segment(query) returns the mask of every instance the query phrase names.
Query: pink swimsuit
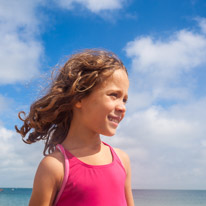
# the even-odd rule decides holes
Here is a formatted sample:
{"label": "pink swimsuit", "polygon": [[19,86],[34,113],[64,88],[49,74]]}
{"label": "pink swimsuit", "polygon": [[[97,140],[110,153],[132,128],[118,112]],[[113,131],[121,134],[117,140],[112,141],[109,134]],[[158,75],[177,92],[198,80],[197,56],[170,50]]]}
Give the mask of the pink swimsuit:
{"label": "pink swimsuit", "polygon": [[104,143],[105,145],[109,146],[113,157],[112,163],[105,165],[89,165],[81,161],[66,150],[60,145],[56,146],[63,154],[65,158],[65,173],[63,182],[62,187],[57,197],[54,205],[57,206],[120,206],[126,206],[125,192],[124,188],[126,176],[125,170],[119,158],[115,152],[112,147]]}

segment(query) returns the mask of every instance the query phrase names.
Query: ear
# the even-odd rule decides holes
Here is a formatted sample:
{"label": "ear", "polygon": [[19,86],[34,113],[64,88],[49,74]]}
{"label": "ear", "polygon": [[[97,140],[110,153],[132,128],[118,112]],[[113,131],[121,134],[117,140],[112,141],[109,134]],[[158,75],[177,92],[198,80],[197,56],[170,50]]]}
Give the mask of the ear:
{"label": "ear", "polygon": [[81,109],[80,108],[82,107],[81,100],[79,101],[75,104],[75,108]]}

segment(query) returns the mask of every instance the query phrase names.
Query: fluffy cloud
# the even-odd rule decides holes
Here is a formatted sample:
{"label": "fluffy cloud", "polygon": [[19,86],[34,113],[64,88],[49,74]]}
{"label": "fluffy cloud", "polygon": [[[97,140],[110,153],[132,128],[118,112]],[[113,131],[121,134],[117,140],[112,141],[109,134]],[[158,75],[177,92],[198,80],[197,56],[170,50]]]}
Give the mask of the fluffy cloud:
{"label": "fluffy cloud", "polygon": [[0,125],[0,142],[1,140],[0,149],[1,153],[0,158],[0,177],[1,187],[20,187],[18,186],[25,187],[32,186],[32,183],[36,168],[42,157],[42,145],[39,144],[29,145],[24,144],[22,140],[20,135],[19,135],[13,131],[7,129]]}
{"label": "fluffy cloud", "polygon": [[35,13],[36,6],[39,4],[39,1],[27,1],[23,0],[17,1],[7,0],[9,1],[0,1],[0,45],[1,49],[0,54],[0,60],[1,64],[0,71],[0,84],[7,84],[14,83],[30,79],[39,73],[39,69],[40,57],[43,53],[43,49],[40,43],[36,38],[36,34],[38,33],[38,22]]}
{"label": "fluffy cloud", "polygon": [[201,65],[206,62],[205,58],[206,52],[206,37],[200,34],[196,34],[193,32],[185,30],[181,30],[175,34],[166,41],[157,40],[155,41],[150,37],[144,37],[138,38],[133,41],[128,43],[126,47],[127,56],[133,58],[133,64],[132,68],[137,71],[144,73],[148,73],[150,72],[158,77],[163,77],[168,79],[176,77],[176,75],[182,72],[187,71]]}
{"label": "fluffy cloud", "polygon": [[122,8],[123,4],[125,0],[106,0],[102,1],[96,0],[58,0],[60,1],[56,1],[56,2],[60,7],[68,9],[73,9],[73,7],[77,4],[81,5],[91,11],[91,12],[98,13],[104,10],[113,10]]}
{"label": "fluffy cloud", "polygon": [[[150,102],[162,99],[167,100],[183,100],[192,98],[192,92],[196,85],[195,84],[196,80],[191,73],[206,65],[206,35],[200,31],[192,31],[187,29],[183,29],[174,33],[173,35],[169,36],[166,40],[156,39],[150,36],[145,36],[139,37],[132,41],[128,42],[125,48],[126,54],[132,61],[132,73],[131,77],[132,95],[139,93],[145,97],[148,101],[145,105]],[[200,19],[198,22],[203,31],[206,25],[205,19]]]}
{"label": "fluffy cloud", "polygon": [[[51,4],[47,1],[34,0],[28,1],[24,0],[16,1],[9,0],[7,1],[0,1],[0,49],[1,47],[0,56],[0,60],[1,64],[0,69],[0,84],[10,84],[23,81],[28,80],[34,77],[39,74],[40,61],[43,54],[43,48],[40,42],[37,37],[39,33],[40,15],[37,16],[37,7]],[[72,9],[76,5],[81,5],[86,8],[92,12],[96,13],[100,13],[102,11],[107,11],[116,10],[121,8],[125,0],[108,0],[104,1],[92,0],[60,0],[58,1],[54,0],[61,8]]]}
{"label": "fluffy cloud", "polygon": [[206,18],[197,18],[197,20],[202,31],[202,32],[206,34]]}

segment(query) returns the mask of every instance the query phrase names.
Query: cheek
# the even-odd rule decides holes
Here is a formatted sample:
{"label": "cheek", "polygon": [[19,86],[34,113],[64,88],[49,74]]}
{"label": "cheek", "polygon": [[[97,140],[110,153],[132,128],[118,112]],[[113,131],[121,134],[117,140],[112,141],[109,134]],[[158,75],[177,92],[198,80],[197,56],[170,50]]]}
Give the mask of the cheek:
{"label": "cheek", "polygon": [[109,99],[108,101],[105,101],[105,105],[108,109],[112,109],[116,107],[116,102],[113,100]]}
{"label": "cheek", "polygon": [[114,102],[111,101],[107,99],[105,99],[101,101],[102,102],[97,104],[97,105],[99,108],[100,112],[103,110],[108,111],[113,110],[115,107]]}

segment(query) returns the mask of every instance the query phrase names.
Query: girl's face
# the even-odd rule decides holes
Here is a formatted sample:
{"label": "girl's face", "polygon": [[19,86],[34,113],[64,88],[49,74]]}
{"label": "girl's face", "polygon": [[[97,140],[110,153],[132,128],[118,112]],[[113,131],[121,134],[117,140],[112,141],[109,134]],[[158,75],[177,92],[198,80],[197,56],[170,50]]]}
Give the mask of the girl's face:
{"label": "girl's face", "polygon": [[114,135],[118,126],[118,125],[125,115],[126,109],[125,105],[128,97],[128,93],[129,83],[128,77],[126,73],[123,69],[119,69],[114,71],[114,73],[104,82],[100,85],[96,87],[92,93],[87,97],[84,98],[76,104],[76,107],[79,112],[79,121],[78,119],[79,124],[82,124],[91,131],[95,133],[110,136]]}

